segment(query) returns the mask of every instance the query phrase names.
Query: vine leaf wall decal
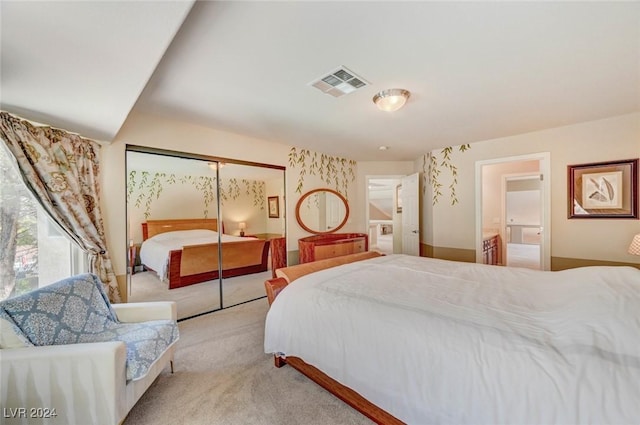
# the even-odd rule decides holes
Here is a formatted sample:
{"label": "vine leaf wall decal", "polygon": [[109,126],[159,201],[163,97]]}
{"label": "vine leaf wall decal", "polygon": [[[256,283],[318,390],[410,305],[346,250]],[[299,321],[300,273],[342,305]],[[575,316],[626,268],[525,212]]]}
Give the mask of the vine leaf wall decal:
{"label": "vine leaf wall decal", "polygon": [[[452,206],[459,202],[457,197],[456,188],[458,181],[458,170],[452,161],[451,156],[454,151],[454,146],[449,146],[442,149],[440,152],[443,160],[439,161],[437,155],[433,151],[426,154],[423,159],[423,177],[425,180],[425,184],[423,187],[423,193],[426,193],[426,183],[430,184],[432,191],[432,204],[435,206],[443,195],[442,190],[443,186],[439,180],[441,173],[443,169],[449,170],[452,178],[451,183],[448,187],[450,195],[450,200]],[[464,152],[471,148],[469,144],[458,145],[458,151]]]}
{"label": "vine leaf wall decal", "polygon": [[305,177],[308,175],[317,175],[326,184],[332,187],[338,192],[347,197],[349,183],[355,181],[355,171],[356,161],[345,158],[322,154],[305,149],[299,149],[292,147],[288,155],[290,167],[299,169],[298,179],[296,189],[297,193],[302,194],[304,186]]}
{"label": "vine leaf wall decal", "polygon": [[[128,175],[127,202],[131,201],[136,194],[134,205],[140,209],[144,205],[144,219],[150,219],[153,201],[159,199],[165,186],[177,184],[188,185],[194,188],[202,194],[204,206],[203,217],[207,218],[210,211],[210,206],[216,202],[217,184],[216,177],[184,175],[178,177],[174,174],[169,174],[158,172],[152,174],[147,171],[131,170]],[[234,178],[220,180],[220,197],[222,206],[225,202],[234,201],[241,197],[243,192],[240,185],[243,185],[246,196],[251,197],[253,205],[265,211],[266,197],[265,181],[261,181],[244,179],[239,182]]]}

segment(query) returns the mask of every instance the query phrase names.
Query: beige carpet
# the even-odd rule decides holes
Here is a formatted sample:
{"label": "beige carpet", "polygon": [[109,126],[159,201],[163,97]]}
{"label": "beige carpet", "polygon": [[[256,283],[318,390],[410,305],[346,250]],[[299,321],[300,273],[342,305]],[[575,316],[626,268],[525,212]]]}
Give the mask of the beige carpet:
{"label": "beige carpet", "polygon": [[175,373],[171,375],[167,368],[151,386],[134,407],[125,421],[124,425],[172,425],[176,424],[197,425],[235,425],[262,424],[266,425],[323,424],[371,424],[372,422],[289,366],[278,369],[273,366],[273,358],[263,351],[264,321],[268,306],[266,299],[255,301],[178,323],[181,334],[175,360]]}
{"label": "beige carpet", "polygon": [[[154,272],[138,272],[131,277],[131,290],[129,302],[158,301],[175,301],[177,305],[178,319],[185,318],[220,308],[220,289],[218,280],[214,280],[169,290],[167,282],[162,282]],[[265,296],[264,281],[272,277],[271,271],[264,272],[230,278],[222,279],[223,299],[223,306],[227,307]]]}

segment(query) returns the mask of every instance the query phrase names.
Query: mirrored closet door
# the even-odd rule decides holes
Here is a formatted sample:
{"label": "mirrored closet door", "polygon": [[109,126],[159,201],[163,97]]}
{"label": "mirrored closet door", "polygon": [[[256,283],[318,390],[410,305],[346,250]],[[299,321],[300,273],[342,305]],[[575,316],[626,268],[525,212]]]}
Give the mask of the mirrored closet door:
{"label": "mirrored closet door", "polygon": [[128,280],[129,302],[165,300],[177,301],[179,319],[183,319],[265,297],[263,282],[272,276],[272,240],[277,239],[284,241],[285,224],[283,212],[284,172],[282,168],[131,146],[127,146],[127,205],[129,256]]}
{"label": "mirrored closet door", "polygon": [[219,170],[219,193],[222,221],[225,225],[225,237],[230,243],[222,243],[223,291],[223,307],[227,307],[256,299],[265,296],[264,281],[272,277],[272,268],[275,260],[273,256],[283,255],[278,250],[285,233],[284,206],[284,174],[283,170],[243,164],[225,163]]}

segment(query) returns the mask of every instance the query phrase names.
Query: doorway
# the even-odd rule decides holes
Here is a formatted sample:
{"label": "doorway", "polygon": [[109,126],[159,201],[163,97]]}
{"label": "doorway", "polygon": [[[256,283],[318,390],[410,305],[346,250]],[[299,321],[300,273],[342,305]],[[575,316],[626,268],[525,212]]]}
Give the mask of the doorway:
{"label": "doorway", "polygon": [[401,184],[401,180],[399,176],[367,176],[367,215],[369,246],[369,250],[376,250],[386,254],[400,253],[402,249],[401,228],[401,216],[397,211],[396,188]]}
{"label": "doorway", "polygon": [[504,220],[506,228],[506,247],[505,264],[510,267],[521,267],[540,270],[541,266],[540,246],[542,226],[541,201],[541,183],[539,170],[532,174],[503,175],[503,192],[505,199],[505,211]]}
{"label": "doorway", "polygon": [[543,270],[550,270],[550,165],[549,152],[489,160],[476,162],[476,263],[486,263],[487,256],[483,251],[489,245],[497,247],[497,255],[489,257],[498,259],[491,264],[514,267],[524,267]]}

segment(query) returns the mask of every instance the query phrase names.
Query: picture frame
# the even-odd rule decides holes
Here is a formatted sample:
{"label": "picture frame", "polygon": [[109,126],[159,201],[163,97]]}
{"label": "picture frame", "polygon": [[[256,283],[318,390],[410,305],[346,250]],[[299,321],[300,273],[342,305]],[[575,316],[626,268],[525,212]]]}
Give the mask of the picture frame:
{"label": "picture frame", "polygon": [[395,197],[396,203],[396,213],[402,213],[402,201],[401,197],[402,193],[402,185],[400,184],[396,186],[396,199]]}
{"label": "picture frame", "polygon": [[268,217],[271,218],[279,218],[279,197],[277,196],[271,196],[269,197],[268,198]]}
{"label": "picture frame", "polygon": [[638,168],[639,158],[634,159],[574,165],[568,165],[568,218],[573,219],[577,218],[638,219]]}

